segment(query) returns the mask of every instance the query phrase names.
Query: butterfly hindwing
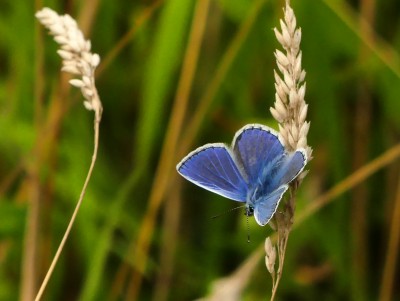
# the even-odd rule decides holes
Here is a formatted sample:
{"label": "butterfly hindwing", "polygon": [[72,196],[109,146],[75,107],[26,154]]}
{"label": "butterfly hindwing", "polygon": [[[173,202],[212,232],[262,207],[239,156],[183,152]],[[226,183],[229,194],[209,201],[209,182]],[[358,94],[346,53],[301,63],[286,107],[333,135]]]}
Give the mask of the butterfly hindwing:
{"label": "butterfly hindwing", "polygon": [[247,184],[243,177],[228,148],[224,144],[216,143],[214,144],[208,144],[195,150],[185,157],[177,166],[177,171],[188,180],[201,187],[208,190],[233,200],[244,202],[246,201],[247,191]]}
{"label": "butterfly hindwing", "polygon": [[288,189],[288,185],[282,185],[264,198],[255,204],[254,211],[254,216],[258,224],[262,226],[266,225],[270,220],[276,211],[280,201],[282,199],[283,195]]}
{"label": "butterfly hindwing", "polygon": [[257,124],[250,124],[237,131],[232,146],[234,154],[237,160],[242,166],[249,178],[249,183],[256,183],[266,166],[266,165],[279,159],[284,153],[284,149],[283,145],[279,139],[277,134],[272,128]]}
{"label": "butterfly hindwing", "polygon": [[274,190],[281,186],[289,183],[295,179],[301,172],[304,168],[307,162],[305,150],[300,149],[291,153],[285,154],[279,162],[278,162],[270,182],[270,189]]}

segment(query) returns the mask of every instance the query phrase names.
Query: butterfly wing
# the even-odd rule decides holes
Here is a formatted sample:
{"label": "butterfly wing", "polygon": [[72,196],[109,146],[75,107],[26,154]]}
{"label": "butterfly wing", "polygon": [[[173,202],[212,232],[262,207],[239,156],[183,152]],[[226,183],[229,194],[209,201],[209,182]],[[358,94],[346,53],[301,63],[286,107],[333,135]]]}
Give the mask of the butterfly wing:
{"label": "butterfly wing", "polygon": [[276,210],[281,199],[288,188],[288,184],[300,174],[307,162],[305,150],[300,149],[291,153],[286,153],[277,161],[266,169],[267,171],[264,170],[261,178],[264,178],[264,186],[263,192],[267,197],[262,197],[256,201],[254,211],[255,218],[258,224],[262,226],[266,225],[272,217]]}
{"label": "butterfly wing", "polygon": [[249,177],[248,182],[254,184],[258,182],[260,177],[267,165],[273,164],[283,156],[285,151],[283,145],[279,139],[277,134],[272,128],[257,124],[250,124],[240,129],[236,134],[233,141],[232,148],[237,161],[241,164],[244,170]]}
{"label": "butterfly wing", "polygon": [[185,178],[195,184],[205,189],[223,196],[230,199],[237,201],[245,202],[247,194],[247,184],[242,175],[230,152],[224,144],[208,144],[195,150],[186,156],[177,166],[177,171]]}
{"label": "butterfly wing", "polygon": [[306,164],[307,160],[305,151],[302,149],[300,149],[291,153],[285,154],[279,162],[273,167],[273,171],[270,176],[269,189],[274,190],[282,185],[288,184],[296,178],[301,172],[304,168]]}
{"label": "butterfly wing", "polygon": [[267,196],[256,203],[254,209],[254,216],[257,223],[261,226],[265,226],[270,220],[276,211],[279,203],[283,195],[286,191],[288,189],[288,185],[282,185],[277,189]]}

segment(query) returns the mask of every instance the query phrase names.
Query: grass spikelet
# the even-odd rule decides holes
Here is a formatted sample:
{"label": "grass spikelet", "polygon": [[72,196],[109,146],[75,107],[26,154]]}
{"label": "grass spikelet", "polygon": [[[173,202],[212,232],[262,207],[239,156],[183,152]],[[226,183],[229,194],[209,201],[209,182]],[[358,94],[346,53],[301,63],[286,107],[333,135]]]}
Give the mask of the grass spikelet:
{"label": "grass spikelet", "polygon": [[306,87],[305,80],[305,72],[302,68],[301,59],[302,61],[302,53],[300,50],[301,34],[301,29],[296,27],[296,18],[288,1],[284,10],[284,20],[280,20],[281,30],[274,28],[274,32],[278,42],[282,45],[284,52],[280,50],[275,50],[275,55],[278,71],[274,70],[276,92],[275,97],[275,104],[270,109],[272,115],[279,123],[281,137],[289,151],[293,151],[303,147],[306,151],[308,160],[312,158],[312,150],[307,143],[307,135],[310,123],[306,121],[308,106],[304,99]]}
{"label": "grass spikelet", "polygon": [[85,98],[84,105],[86,109],[95,111],[96,119],[101,119],[102,105],[96,90],[94,73],[96,68],[100,62],[100,58],[98,54],[91,52],[91,42],[85,39],[75,20],[70,15],[59,15],[54,11],[49,8],[44,8],[37,12],[35,16],[49,31],[50,34],[54,36],[54,40],[59,44],[61,49],[57,51],[62,59],[62,66],[61,70],[74,75],[80,75],[82,79],[75,79],[69,80],[70,84],[81,89],[82,94]]}
{"label": "grass spikelet", "polygon": [[[279,126],[279,134],[286,148],[289,152],[304,148],[308,161],[312,158],[312,148],[308,146],[307,139],[310,123],[306,121],[308,106],[304,100],[306,88],[305,77],[305,72],[302,68],[302,53],[300,49],[301,35],[301,29],[297,27],[297,21],[293,10],[290,6],[289,1],[286,1],[286,5],[284,9],[284,18],[280,22],[280,29],[274,28],[275,35],[283,50],[276,49],[275,54],[276,62],[278,70],[274,70],[275,86],[276,90],[274,107],[269,108],[272,115],[278,122]],[[300,176],[291,183],[290,195],[287,201],[284,205],[283,213],[277,212],[274,217],[274,221],[278,235],[277,245],[278,255],[278,268],[275,272],[274,265],[276,256],[276,252],[268,236],[265,243],[266,259],[267,269],[271,275],[273,283],[271,300],[274,300],[282,273],[287,243],[290,231],[294,221],[295,201],[296,191],[301,180],[306,174],[304,171]]]}

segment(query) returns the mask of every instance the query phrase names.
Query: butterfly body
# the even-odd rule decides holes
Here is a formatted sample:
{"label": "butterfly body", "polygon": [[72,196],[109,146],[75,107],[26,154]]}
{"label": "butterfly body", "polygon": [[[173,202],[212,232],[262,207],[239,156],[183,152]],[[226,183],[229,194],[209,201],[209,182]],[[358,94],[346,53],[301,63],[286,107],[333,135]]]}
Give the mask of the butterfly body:
{"label": "butterfly body", "polygon": [[250,124],[240,129],[236,134],[230,147],[220,143],[207,144],[189,153],[177,166],[177,171],[188,180],[201,187],[235,201],[246,203],[245,215],[250,216],[254,215],[257,223],[263,226],[269,222],[276,210],[280,200],[288,188],[288,184],[302,171],[306,163],[306,155],[304,150],[300,149],[293,152],[287,152],[275,131],[265,126],[257,124]]}

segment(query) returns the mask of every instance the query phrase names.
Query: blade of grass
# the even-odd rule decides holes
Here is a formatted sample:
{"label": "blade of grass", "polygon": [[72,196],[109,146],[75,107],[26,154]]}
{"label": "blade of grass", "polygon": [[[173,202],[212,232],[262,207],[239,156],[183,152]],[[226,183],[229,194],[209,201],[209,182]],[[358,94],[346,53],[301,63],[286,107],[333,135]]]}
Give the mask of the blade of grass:
{"label": "blade of grass", "polygon": [[184,58],[183,65],[179,82],[169,123],[168,125],[160,158],[148,203],[148,208],[141,226],[137,242],[135,246],[136,250],[134,253],[134,266],[138,269],[134,271],[128,290],[127,299],[133,301],[137,297],[141,284],[148,257],[148,252],[155,225],[155,220],[169,182],[170,175],[174,169],[175,163],[171,158],[171,154],[176,153],[179,135],[180,135],[186,110],[196,68],[208,13],[209,0],[204,0],[197,3],[195,11],[188,44]]}
{"label": "blade of grass", "polygon": [[206,91],[200,100],[199,105],[194,112],[195,112],[189,124],[183,134],[181,147],[179,149],[177,158],[180,158],[186,154],[192,145],[202,124],[207,113],[210,108],[215,96],[232,64],[249,33],[261,10],[266,1],[267,0],[258,0],[253,2],[248,14],[241,24],[239,30],[230,44],[216,70],[215,74],[211,80],[210,84],[208,86]]}
{"label": "blade of grass", "polygon": [[400,174],[399,179],[397,187],[397,194],[394,203],[393,213],[392,218],[389,235],[389,238],[385,262],[380,290],[379,299],[381,301],[386,301],[393,300],[393,285],[395,280],[396,268],[398,260],[399,249],[400,241]]}
{"label": "blade of grass", "polygon": [[315,200],[296,216],[296,221],[294,226],[302,224],[306,219],[331,202],[337,197],[347,191],[354,187],[363,181],[382,168],[388,165],[397,160],[400,156],[400,144],[397,144],[375,159],[370,162],[359,169],[342,181],[340,182]]}
{"label": "blade of grass", "polygon": [[[186,1],[176,0],[167,2],[163,10],[158,32],[155,38],[153,49],[153,53],[150,54],[146,73],[144,77],[144,85],[142,106],[139,119],[137,125],[135,163],[135,171],[130,177],[129,184],[124,185],[124,189],[131,190],[141,176],[146,173],[153,150],[157,149],[154,145],[159,132],[161,131],[162,117],[167,98],[166,97],[168,90],[172,84],[173,75],[178,64],[185,35],[186,25],[191,9],[191,3]],[[101,272],[104,268],[106,253],[110,244],[112,231],[115,228],[118,216],[122,209],[129,192],[124,190],[114,202],[110,210],[111,211],[108,223],[102,235],[106,238],[100,240],[92,261],[90,264],[90,269],[81,295],[79,300],[92,300],[96,298],[96,293],[101,281]]]}
{"label": "blade of grass", "polygon": [[[40,32],[38,23],[34,25],[34,36],[37,47],[35,53],[35,64],[34,105],[34,123],[35,131],[37,136],[36,145],[32,154],[33,159],[27,167],[28,178],[27,183],[29,190],[29,197],[27,219],[25,229],[23,252],[21,272],[22,277],[21,284],[21,289],[20,300],[25,301],[33,300],[37,289],[38,263],[37,265],[40,216],[40,200],[41,184],[39,178],[39,172],[41,167],[40,156],[40,144],[42,139],[40,135],[43,122],[43,103],[42,99],[43,89],[43,50]],[[41,1],[35,1],[36,6],[41,4]]]}
{"label": "blade of grass", "polygon": [[5,196],[4,195],[10,188],[15,182],[22,173],[24,171],[26,163],[23,161],[21,161],[13,169],[9,172],[7,176],[4,177],[0,183],[0,198]]}
{"label": "blade of grass", "polygon": [[168,295],[172,287],[173,274],[175,263],[175,254],[178,242],[178,233],[182,203],[181,195],[182,181],[178,181],[176,186],[170,190],[167,201],[165,200],[163,226],[162,224],[163,233],[159,257],[160,265],[154,289],[153,300],[156,301],[164,301],[168,300]]}
{"label": "blade of grass", "polygon": [[[91,300],[97,300],[97,294],[101,284],[102,276],[104,272],[107,254],[110,249],[112,241],[114,230],[117,227],[123,207],[131,192],[138,184],[144,171],[138,169],[134,169],[117,193],[116,197],[112,201],[110,206],[108,209],[108,217],[106,225],[102,229],[98,236],[99,239],[94,247],[84,284],[78,300],[84,301]],[[112,293],[109,300],[114,300]]]}
{"label": "blade of grass", "polygon": [[[350,6],[350,5],[343,1],[323,0],[324,3],[341,19],[343,23],[347,25],[360,39],[383,63],[387,68],[393,72],[396,76],[400,78],[400,58],[398,52],[389,44],[377,35],[371,26],[365,19],[358,17],[354,10]],[[359,24],[360,22],[364,23],[363,26],[365,29],[361,31]]]}
{"label": "blade of grass", "polygon": [[22,280],[20,301],[29,301],[34,299],[37,283],[37,265],[38,249],[37,244],[39,236],[38,234],[39,224],[39,212],[40,190],[40,183],[36,164],[34,164],[27,174],[30,179],[31,180],[27,182],[29,187],[29,203],[25,232],[23,252],[24,251],[22,262]]}
{"label": "blade of grass", "polygon": [[172,0],[165,3],[161,16],[151,53],[150,54],[143,81],[143,97],[136,135],[135,163],[149,166],[149,161],[156,147],[153,147],[159,134],[163,130],[162,126],[163,114],[167,104],[167,93],[173,84],[173,80],[183,49],[184,38],[186,37],[187,25],[192,9],[193,3],[181,0]]}
{"label": "blade of grass", "polygon": [[[113,231],[118,224],[119,218],[130,193],[138,184],[141,177],[146,171],[146,165],[143,161],[143,164],[138,164],[123,183],[119,189],[116,197],[110,204],[108,217],[97,242],[93,252],[83,287],[78,300],[92,300],[96,299],[96,294],[101,284],[102,274],[105,267],[106,257],[111,245]],[[156,2],[151,6],[143,11],[140,15],[136,23],[119,41],[115,47],[109,53],[105,58],[96,73],[97,77],[101,75],[107,68],[113,60],[128,44],[137,32],[162,4],[163,0]],[[114,289],[112,289],[110,299],[112,299]],[[138,144],[142,144],[139,140]]]}
{"label": "blade of grass", "polygon": [[91,31],[93,27],[93,21],[94,21],[99,8],[99,0],[85,0],[87,1],[83,1],[83,4],[80,10],[79,15],[77,19],[80,27],[85,36],[90,36]]}
{"label": "blade of grass", "polygon": [[[353,280],[351,281],[352,299],[357,300],[363,300],[367,299],[367,266],[369,254],[368,249],[369,243],[367,230],[368,226],[367,205],[368,207],[368,191],[366,183],[362,183],[355,188],[352,193],[352,207],[351,211],[353,216],[351,220],[351,230],[353,235],[351,249],[352,247],[351,274]],[[353,162],[353,167],[355,170],[363,166],[367,161],[370,141],[368,138],[371,132],[371,124],[372,102],[370,89],[371,85],[368,76],[361,77],[358,83],[356,106],[355,107],[353,143],[354,143],[353,154],[352,158]],[[368,29],[365,24],[374,25],[375,0],[361,0],[360,18],[366,21],[361,21],[359,25],[360,31],[365,37],[371,33]],[[359,62],[367,61],[371,54],[369,49],[362,43],[360,46],[358,57]],[[364,249],[364,253],[359,251]]]}
{"label": "blade of grass", "polygon": [[164,0],[157,0],[151,4],[148,8],[144,9],[135,22],[134,26],[118,41],[114,47],[105,57],[102,61],[102,63],[99,67],[97,72],[97,76],[100,76],[108,67],[112,62],[121,52],[132,40],[138,31],[154,14],[156,10],[160,7]]}

